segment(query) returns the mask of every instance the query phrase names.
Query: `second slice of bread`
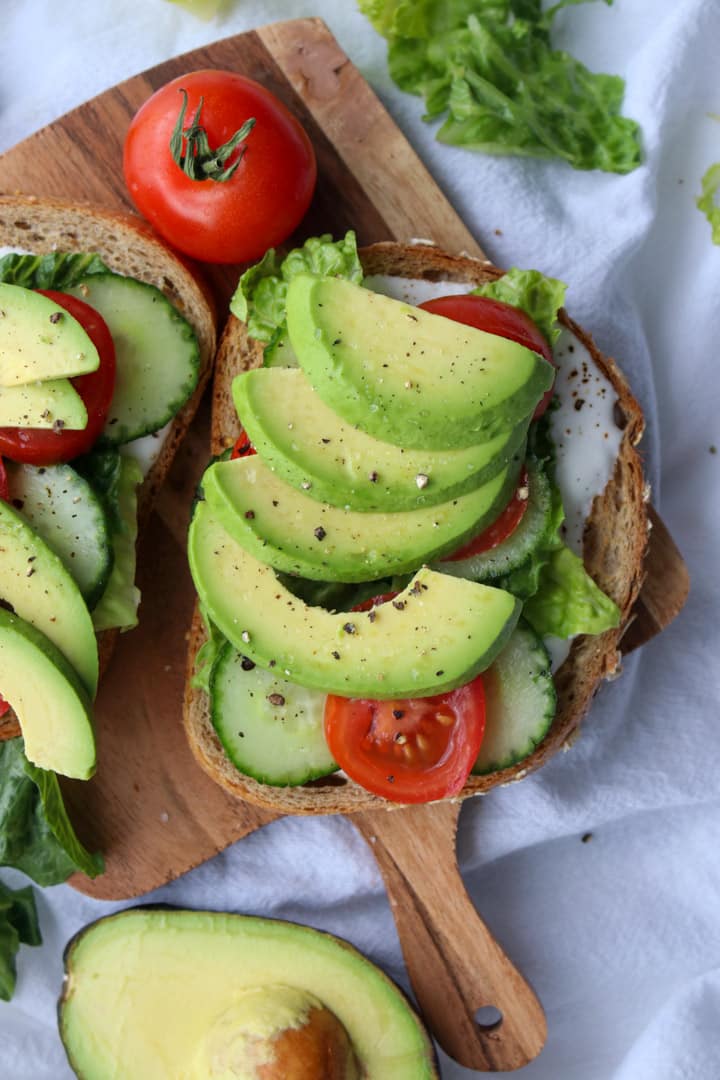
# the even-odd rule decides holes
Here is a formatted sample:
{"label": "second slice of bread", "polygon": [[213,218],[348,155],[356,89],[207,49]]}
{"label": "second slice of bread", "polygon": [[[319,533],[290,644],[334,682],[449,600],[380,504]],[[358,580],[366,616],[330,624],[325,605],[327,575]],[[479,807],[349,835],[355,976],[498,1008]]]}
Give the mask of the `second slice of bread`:
{"label": "second slice of bread", "polygon": [[[210,292],[195,272],[163,244],[142,220],[133,215],[116,213],[95,206],[29,196],[0,196],[0,247],[40,254],[59,252],[97,253],[110,270],[156,286],[195,329],[200,348],[200,368],[198,384],[193,394],[172,421],[160,451],[138,492],[138,526],[141,530],[148,517],[178,448],[195,413],[211,373],[216,345],[216,313]],[[113,650],[118,630],[106,630],[98,636],[100,672],[106,668]],[[0,720],[0,740],[14,737],[21,732],[11,711]]]}

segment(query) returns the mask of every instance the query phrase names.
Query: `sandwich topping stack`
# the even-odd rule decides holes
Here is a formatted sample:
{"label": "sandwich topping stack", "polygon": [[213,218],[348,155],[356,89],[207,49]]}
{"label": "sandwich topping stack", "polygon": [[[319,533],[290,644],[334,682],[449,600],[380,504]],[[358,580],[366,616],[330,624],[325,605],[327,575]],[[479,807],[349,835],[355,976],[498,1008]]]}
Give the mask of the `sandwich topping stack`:
{"label": "sandwich topping stack", "polygon": [[[327,237],[313,240],[278,264],[272,252],[241,279],[219,354],[214,397],[213,448],[218,456],[204,476],[190,531],[189,559],[201,606],[193,631],[186,723],[194,751],[209,773],[233,792],[277,808],[324,812],[370,805],[377,801],[416,802],[474,792],[535,765],[576,725],[599,681],[616,664],[617,642],[634,597],[646,534],[636,442],[641,430],[641,415],[617,370],[562,313],[563,286],[534,272],[502,273],[475,260],[454,258],[428,246],[377,245],[357,256],[352,235],[335,244]],[[622,487],[632,523],[613,572],[601,502],[613,485]],[[552,389],[561,357],[560,395]]]}

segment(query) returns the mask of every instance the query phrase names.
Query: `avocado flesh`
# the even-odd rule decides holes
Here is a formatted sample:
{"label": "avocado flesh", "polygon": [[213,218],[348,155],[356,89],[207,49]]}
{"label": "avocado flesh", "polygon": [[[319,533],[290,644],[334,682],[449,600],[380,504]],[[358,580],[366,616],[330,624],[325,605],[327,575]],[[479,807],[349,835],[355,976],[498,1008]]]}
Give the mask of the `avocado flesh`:
{"label": "avocado flesh", "polygon": [[517,479],[521,458],[475,490],[435,506],[393,513],[352,511],[321,503],[285,483],[256,455],[213,464],[203,477],[203,491],[211,509],[226,530],[255,557],[281,571],[316,580],[362,582],[414,571],[420,564],[452,552],[496,518],[507,503]]}
{"label": "avocado flesh", "polygon": [[[74,938],[65,954],[66,980],[59,1008],[60,1033],[70,1061],[78,1076],[87,1080],[137,1080],[142,1077],[175,1080],[225,1080],[242,1072],[212,1071],[211,1059],[225,1056],[216,1052],[223,1026],[230,1041],[232,1016],[248,1015],[247,996],[277,995],[277,986],[294,989],[321,1001],[343,1024],[364,1074],[372,1080],[430,1080],[436,1076],[431,1043],[416,1015],[393,983],[354,948],[329,935],[290,923],[221,913],[135,909],[101,919]],[[258,1032],[265,1030],[266,1020],[258,1016]]]}
{"label": "avocado flesh", "polygon": [[311,385],[330,408],[371,435],[406,448],[442,449],[467,447],[513,429],[524,417],[528,417],[554,379],[554,367],[538,354],[514,342],[378,294],[342,279],[299,275],[289,283],[287,295],[287,323],[292,346]]}
{"label": "avocado flesh", "polygon": [[49,430],[55,428],[73,430],[83,430],[87,425],[87,413],[84,403],[69,381],[64,378],[0,388],[0,427],[17,427]]}
{"label": "avocado flesh", "polygon": [[370,613],[336,613],[307,605],[283,587],[272,568],[254,557],[226,532],[206,502],[198,503],[191,523],[187,549],[194,583],[208,617],[237,650],[268,670],[275,670],[292,682],[345,696],[383,698],[428,696],[462,686],[488,666],[506,642],[519,616],[520,604],[510,593],[422,568],[394,601]]}
{"label": "avocado flesh", "polygon": [[464,494],[491,479],[509,463],[514,453],[520,450],[526,436],[528,417],[509,432],[502,432],[486,442],[459,450],[410,450],[377,439],[345,421],[322,401],[299,368],[258,368],[239,375],[233,382],[233,397],[237,412],[252,444],[271,469],[293,487],[304,490],[314,499],[354,510],[392,512],[434,505]]}
{"label": "avocado flesh", "polygon": [[11,606],[13,612],[44,634],[74,668],[91,698],[96,694],[98,677],[98,658],[97,643],[90,615],[77,585],[60,560],[39,537],[17,512],[0,500],[0,599]]}
{"label": "avocado flesh", "polygon": [[0,283],[0,387],[4,388],[33,383],[44,380],[65,379],[97,370],[100,361],[97,349],[79,322],[56,302],[36,291],[7,283]]}
{"label": "avocado flesh", "polygon": [[87,779],[94,773],[96,760],[95,744],[89,699],[73,669],[47,638],[28,623],[0,607],[0,693],[12,706],[21,728],[26,757],[37,766],[76,779]]}

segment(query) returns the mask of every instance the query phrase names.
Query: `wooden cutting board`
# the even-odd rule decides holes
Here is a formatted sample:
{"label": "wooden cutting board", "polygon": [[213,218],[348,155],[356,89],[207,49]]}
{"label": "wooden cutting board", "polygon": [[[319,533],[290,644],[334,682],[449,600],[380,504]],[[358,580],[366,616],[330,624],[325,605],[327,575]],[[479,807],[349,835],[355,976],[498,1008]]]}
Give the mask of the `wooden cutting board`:
{"label": "wooden cutting board", "polygon": [[[260,81],[292,108],[310,135],[318,155],[319,178],[316,196],[298,237],[355,228],[360,243],[430,236],[448,250],[483,254],[374,94],[320,20],[305,19],[275,24],[192,51],[126,81],[61,118],[0,157],[0,190],[87,200],[115,208],[130,208],[121,172],[122,142],[132,115],[154,90],[180,74],[202,67],[230,68]],[[121,899],[142,895],[203,862],[277,815],[233,799],[204,775],[187,749],[181,717],[186,640],[193,598],[184,545],[190,496],[207,459],[208,413],[205,405],[179,454],[139,551],[139,582],[143,594],[140,627],[121,639],[96,703],[100,767],[92,782],[65,784],[67,801],[84,843],[105,853],[107,872],[94,882],[78,875],[71,884],[94,898]],[[454,843],[458,806],[445,805],[364,817],[360,829],[371,843],[392,895],[408,966],[419,1002],[445,1049],[468,1067],[494,1069],[519,1067],[538,1053],[545,1038],[544,1018],[535,997],[490,936],[468,901],[457,872]],[[684,564],[656,514],[647,579],[626,645],[634,648],[664,627],[682,607],[688,588]],[[222,312],[236,284],[237,267],[208,269],[207,273]],[[502,1026],[478,1030],[473,1015],[480,1005],[498,1005],[505,1016]],[[413,848],[412,836],[423,835],[423,851]],[[427,868],[434,866],[439,874],[427,881]],[[405,834],[399,858],[397,834]]]}

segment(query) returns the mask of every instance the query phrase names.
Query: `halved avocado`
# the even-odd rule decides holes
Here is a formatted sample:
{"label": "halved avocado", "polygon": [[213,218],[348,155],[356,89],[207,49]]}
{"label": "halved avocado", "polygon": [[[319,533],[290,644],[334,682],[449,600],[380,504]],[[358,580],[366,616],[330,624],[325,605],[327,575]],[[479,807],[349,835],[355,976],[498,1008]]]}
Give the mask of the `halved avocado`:
{"label": "halved avocado", "polygon": [[45,636],[27,622],[0,608],[0,693],[12,706],[21,728],[26,757],[37,766],[76,779],[88,779],[95,771],[96,753],[90,701],[75,672],[62,655]]}
{"label": "halved avocado", "polygon": [[287,293],[287,322],[291,344],[309,381],[326,404],[346,420],[379,439],[407,448],[440,449],[468,447],[511,429],[531,413],[554,379],[554,367],[537,353],[517,343],[392,299],[340,278],[320,278],[302,274],[290,280]]}
{"label": "halved avocado", "polygon": [[438,1077],[432,1044],[424,1027],[398,988],[357,950],[338,938],[297,924],[214,912],[138,908],[103,918],[73,937],[65,953],[65,983],[59,1006],[59,1030],[70,1062],[80,1080],[162,1080],[229,1080],[230,1076],[258,1080],[427,1080]]}
{"label": "halved avocado", "polygon": [[233,382],[233,398],[238,414],[252,444],[274,472],[292,486],[306,491],[314,499],[354,510],[397,512],[435,505],[474,490],[506,467],[515,453],[520,452],[527,433],[529,417],[486,442],[459,450],[411,450],[377,439],[345,421],[322,401],[299,368],[265,367],[241,373]]}
{"label": "halved avocado", "polygon": [[520,456],[477,489],[437,505],[392,513],[350,510],[318,501],[290,486],[273,472],[258,455],[213,464],[206,472],[201,485],[213,513],[232,537],[258,559],[281,571],[320,581],[363,582],[411,572],[423,564],[455,550],[496,518],[510,498],[521,464]]}
{"label": "halved avocado", "polygon": [[252,556],[226,532],[205,501],[197,504],[188,536],[188,554],[193,581],[208,617],[237,650],[268,670],[274,670],[292,682],[345,696],[383,698],[428,696],[461,686],[490,665],[507,640],[519,616],[520,603],[508,592],[421,568],[392,602],[372,611],[347,614],[309,606],[282,586],[272,568]]}

